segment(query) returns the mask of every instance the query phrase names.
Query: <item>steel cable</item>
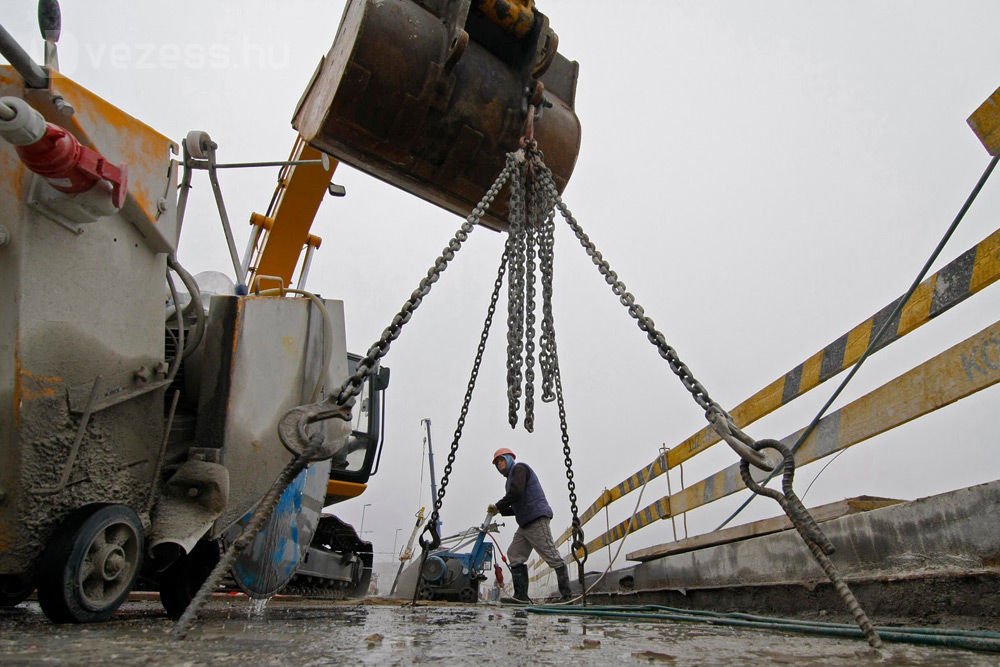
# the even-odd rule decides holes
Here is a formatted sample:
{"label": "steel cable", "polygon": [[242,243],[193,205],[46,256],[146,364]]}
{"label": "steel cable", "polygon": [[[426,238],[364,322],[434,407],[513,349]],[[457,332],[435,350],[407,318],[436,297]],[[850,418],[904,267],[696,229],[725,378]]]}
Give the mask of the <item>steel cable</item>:
{"label": "steel cable", "polygon": [[[979,194],[1000,160],[1000,156],[995,156],[989,163],[941,239],[904,295],[897,300],[891,313],[885,320],[877,332],[871,338],[865,351],[853,366],[851,370],[798,438],[792,448],[792,454],[796,453],[815,429],[825,414],[856,374],[868,357],[879,349],[879,344],[884,334],[921,283]],[[753,494],[746,499],[732,514],[714,530],[718,531],[725,527],[749,505],[757,494]],[[777,474],[777,469],[762,484],[767,484]]]}

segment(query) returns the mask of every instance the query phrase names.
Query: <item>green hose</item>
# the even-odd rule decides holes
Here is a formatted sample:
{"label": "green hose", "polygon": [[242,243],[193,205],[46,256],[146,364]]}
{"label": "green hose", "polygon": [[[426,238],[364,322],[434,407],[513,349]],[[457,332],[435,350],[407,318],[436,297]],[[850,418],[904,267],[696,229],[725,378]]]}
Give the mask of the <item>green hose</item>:
{"label": "green hose", "polygon": [[[697,610],[690,610],[654,605],[646,605],[624,608],[620,606],[590,606],[586,607],[554,605],[550,606],[527,606],[526,610],[533,613],[590,616],[607,618],[708,623],[713,625],[783,631],[834,637],[865,638],[862,632],[856,625],[782,618],[775,618],[743,613],[726,613]],[[1000,652],[1000,633],[988,631],[910,627],[890,627],[883,626],[875,628],[884,641],[982,651]]]}

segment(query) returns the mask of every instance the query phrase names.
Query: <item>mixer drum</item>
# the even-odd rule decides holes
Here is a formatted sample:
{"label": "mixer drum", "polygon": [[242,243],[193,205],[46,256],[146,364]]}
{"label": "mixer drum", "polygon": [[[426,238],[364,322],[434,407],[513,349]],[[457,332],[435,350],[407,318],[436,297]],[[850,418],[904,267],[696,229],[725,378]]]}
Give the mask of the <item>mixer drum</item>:
{"label": "mixer drum", "polygon": [[[350,165],[464,217],[475,207],[503,167],[506,153],[516,149],[524,129],[529,100],[543,111],[535,117],[534,135],[561,192],[571,176],[579,150],[581,131],[574,104],[578,65],[557,53],[557,39],[545,16],[533,10],[531,0],[349,0],[331,50],[321,62],[295,114],[293,125],[309,144]],[[487,226],[504,229],[507,203],[501,195],[483,218]],[[497,21],[496,7],[506,4],[523,11],[516,30]]]}

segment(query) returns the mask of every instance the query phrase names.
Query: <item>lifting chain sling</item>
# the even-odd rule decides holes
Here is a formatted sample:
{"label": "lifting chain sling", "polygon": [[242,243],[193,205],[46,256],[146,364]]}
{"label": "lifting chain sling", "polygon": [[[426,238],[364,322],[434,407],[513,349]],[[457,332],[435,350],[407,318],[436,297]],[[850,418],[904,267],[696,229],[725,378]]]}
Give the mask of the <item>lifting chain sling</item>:
{"label": "lifting chain sling", "polygon": [[[438,518],[472,396],[506,270],[508,282],[508,362],[507,366],[509,418],[512,427],[516,426],[522,378],[525,382],[525,427],[533,431],[535,290],[535,256],[539,259],[543,292],[543,311],[539,359],[543,382],[543,401],[557,400],[574,534],[572,553],[577,563],[580,585],[584,588],[584,569],[587,553],[579,517],[566,415],[558,366],[551,304],[552,292],[552,244],[554,237],[554,202],[532,176],[532,161],[523,149],[508,156],[508,165],[517,172],[510,180],[509,231],[482,332],[467,390],[432,514],[420,539],[422,554],[418,572],[422,574],[427,555],[439,546]],[[420,575],[418,575],[413,601],[421,595]],[[522,375],[522,362],[527,367]]]}
{"label": "lifting chain sling", "polygon": [[[584,231],[561,198],[551,172],[544,164],[540,153],[530,152],[532,164],[530,169],[569,226],[615,295],[669,366],[704,412],[706,419],[740,458],[741,477],[752,491],[775,499],[789,518],[842,599],[871,646],[879,648],[882,642],[861,606],[828,557],[835,550],[793,490],[794,458],[789,449],[776,440],[755,440],[738,428],[731,416],[709,396],[708,392],[683,362],[639,304]],[[749,471],[750,464],[772,474],[782,471],[782,492],[769,489],[756,483]],[[763,454],[764,450],[775,450],[780,458],[773,463]],[[574,525],[574,542],[578,526]],[[558,365],[555,373],[558,380]]]}
{"label": "lifting chain sling", "polygon": [[[278,476],[260,502],[251,519],[241,534],[226,550],[171,631],[174,638],[184,638],[202,606],[228,571],[238,554],[250,544],[268,520],[285,490],[300,472],[311,463],[332,457],[335,453],[319,434],[310,434],[307,429],[310,424],[334,418],[350,421],[353,405],[367,378],[373,374],[404,326],[467,239],[516,168],[516,161],[508,155],[507,163],[483,198],[464,222],[377,341],[371,346],[353,374],[325,400],[296,407],[288,411],[278,423],[278,434],[282,443],[294,456]],[[456,450],[464,417],[464,411],[450,453],[430,525],[435,527]],[[476,379],[472,377],[466,401],[466,411]],[[424,553],[421,562],[421,570],[428,550],[421,538]],[[435,534],[434,540],[439,544],[441,539]],[[501,262],[501,276],[505,265]]]}
{"label": "lifting chain sling", "polygon": [[[537,254],[542,268],[543,314],[540,365],[543,378],[543,400],[557,400],[572,513],[573,541],[571,549],[583,587],[587,552],[577,511],[574,476],[556,351],[551,306],[552,260],[554,213],[557,208],[613,292],[705,413],[706,419],[741,458],[741,476],[754,492],[770,496],[779,502],[848,607],[872,647],[882,646],[871,622],[827,556],[834,549],[792,490],[793,458],[789,450],[775,440],[756,441],[738,428],[729,414],[715,401],[682,361],[594,245],[566,206],[533,138],[531,126],[534,109],[530,107],[521,150],[508,155],[504,169],[385,330],[358,365],[357,370],[327,400],[291,409],[278,425],[279,439],[295,456],[278,477],[240,538],[231,545],[174,628],[174,636],[183,637],[199,608],[238,553],[252,540],[270,515],[283,491],[308,463],[329,458],[335,453],[306,431],[309,424],[331,418],[350,420],[351,410],[367,376],[371,375],[405,325],[487,210],[508,179],[512,179],[511,192],[511,226],[472,373],[434,508],[424,533],[430,533],[430,540],[421,536],[421,573],[429,551],[439,546],[438,519],[463,428],[507,263],[511,263],[509,280],[511,302],[508,312],[508,391],[510,424],[515,427],[521,390],[521,363],[526,361],[525,427],[533,430],[534,343],[521,344],[524,334],[534,334],[534,262]],[[771,473],[784,466],[783,493],[752,484],[749,464]],[[766,449],[776,450],[782,458],[773,466],[762,453]],[[513,178],[520,171],[525,179]]]}
{"label": "lifting chain sling", "polygon": [[506,253],[510,260],[508,283],[508,323],[507,372],[508,420],[512,428],[517,426],[520,398],[524,397],[524,428],[531,433],[534,428],[534,365],[536,309],[536,265],[542,288],[542,315],[538,340],[539,362],[542,384],[542,402],[557,402],[571,516],[572,536],[571,553],[575,562],[582,593],[582,604],[586,605],[585,565],[588,555],[578,509],[569,434],[559,367],[552,306],[555,209],[557,191],[549,190],[538,176],[537,166],[544,166],[543,155],[537,148],[529,122],[520,150],[514,154],[521,167],[522,178],[511,179],[508,238],[506,244]]}

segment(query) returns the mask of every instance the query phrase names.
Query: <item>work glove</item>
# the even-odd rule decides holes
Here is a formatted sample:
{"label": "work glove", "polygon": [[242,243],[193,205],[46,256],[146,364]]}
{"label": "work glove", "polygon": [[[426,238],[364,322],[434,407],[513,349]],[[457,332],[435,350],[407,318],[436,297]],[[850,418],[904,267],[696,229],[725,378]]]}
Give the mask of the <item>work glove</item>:
{"label": "work glove", "polygon": [[489,515],[495,515],[499,513],[499,511],[496,505],[495,504],[491,504],[489,505],[488,506],[487,511]]}

